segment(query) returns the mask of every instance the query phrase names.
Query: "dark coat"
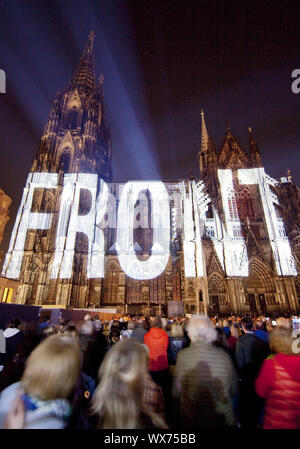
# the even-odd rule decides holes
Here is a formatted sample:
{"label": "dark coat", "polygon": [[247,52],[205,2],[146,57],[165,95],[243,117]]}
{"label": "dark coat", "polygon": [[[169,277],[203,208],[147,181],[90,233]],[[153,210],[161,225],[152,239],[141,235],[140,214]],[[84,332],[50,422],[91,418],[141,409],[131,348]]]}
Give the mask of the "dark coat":
{"label": "dark coat", "polygon": [[178,352],[182,349],[186,347],[187,347],[187,340],[183,337],[169,337],[169,344],[167,352],[168,358],[168,362],[171,366],[176,364],[177,356]]}
{"label": "dark coat", "polygon": [[255,387],[255,380],[257,377],[263,362],[269,354],[269,348],[268,344],[264,342],[252,333],[246,333],[245,335],[239,338],[236,344],[236,361],[241,381],[240,385],[239,408],[239,414],[240,424],[245,428],[256,428],[260,421],[263,405],[263,400],[256,394]]}
{"label": "dark coat", "polygon": [[258,374],[262,364],[264,360],[270,353],[268,344],[264,342],[260,339],[253,333],[246,333],[245,335],[239,338],[236,344],[236,361],[240,377],[243,383],[244,382],[253,384]]}

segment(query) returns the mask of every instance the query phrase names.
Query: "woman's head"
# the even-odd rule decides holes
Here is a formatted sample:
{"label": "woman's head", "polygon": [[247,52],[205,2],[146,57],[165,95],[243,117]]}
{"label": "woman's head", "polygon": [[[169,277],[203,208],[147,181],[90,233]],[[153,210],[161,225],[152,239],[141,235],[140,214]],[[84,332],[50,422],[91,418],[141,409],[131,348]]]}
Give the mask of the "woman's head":
{"label": "woman's head", "polygon": [[79,338],[79,333],[78,328],[73,324],[67,325],[64,331],[64,335],[67,336],[69,336],[75,338],[77,341]]}
{"label": "woman's head", "polygon": [[51,325],[46,326],[43,330],[42,333],[43,338],[49,337],[56,334],[56,331],[55,326]]}
{"label": "woman's head", "polygon": [[135,322],[131,320],[131,321],[128,322],[127,329],[130,330],[134,330],[135,328]]}
{"label": "woman's head", "polygon": [[239,329],[237,324],[232,324],[230,328],[231,335],[232,337],[239,338],[240,334],[239,333]]}
{"label": "woman's head", "polygon": [[277,326],[270,332],[269,341],[270,348],[273,354],[274,353],[282,353],[288,355],[293,355],[293,349],[292,345],[294,340],[291,334],[291,330],[283,326]]}
{"label": "woman's head", "polygon": [[176,322],[171,325],[170,337],[181,338],[185,335],[184,334],[182,326],[178,323]]}
{"label": "woman's head", "polygon": [[47,338],[35,348],[28,358],[22,380],[23,389],[26,394],[36,397],[42,400],[50,400],[68,397],[74,387],[79,375],[80,365],[80,351],[78,343],[72,338],[67,336],[54,335]]}
{"label": "woman's head", "polygon": [[136,428],[139,424],[139,419],[142,408],[143,398],[144,384],[148,369],[148,360],[149,356],[147,347],[133,339],[125,339],[114,345],[107,353],[100,367],[99,374],[100,381],[93,398],[93,411],[100,417],[104,428]]}
{"label": "woman's head", "polygon": [[112,345],[113,345],[119,341],[120,339],[120,330],[117,328],[113,327],[110,332],[108,338],[109,343]]}

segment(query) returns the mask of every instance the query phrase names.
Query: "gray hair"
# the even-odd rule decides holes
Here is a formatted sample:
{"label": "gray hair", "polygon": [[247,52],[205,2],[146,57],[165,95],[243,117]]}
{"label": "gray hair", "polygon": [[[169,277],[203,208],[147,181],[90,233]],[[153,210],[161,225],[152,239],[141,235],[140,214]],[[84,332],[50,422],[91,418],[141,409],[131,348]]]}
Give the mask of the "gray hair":
{"label": "gray hair", "polygon": [[213,343],[217,338],[217,332],[210,320],[207,316],[203,315],[194,315],[189,321],[187,325],[187,332],[190,339],[193,344],[198,341],[202,341],[206,343]]}

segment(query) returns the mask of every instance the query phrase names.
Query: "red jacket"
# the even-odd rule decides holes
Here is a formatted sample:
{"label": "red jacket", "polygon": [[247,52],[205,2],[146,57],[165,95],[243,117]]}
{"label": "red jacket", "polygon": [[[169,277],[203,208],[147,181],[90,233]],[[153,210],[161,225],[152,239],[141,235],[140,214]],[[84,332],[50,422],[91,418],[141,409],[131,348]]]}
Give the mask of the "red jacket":
{"label": "red jacket", "polygon": [[149,371],[159,371],[168,369],[167,349],[168,347],[169,341],[167,333],[162,329],[154,327],[144,336],[144,342],[148,347],[150,352],[149,357]]}
{"label": "red jacket", "polygon": [[256,381],[256,391],[258,395],[265,399],[265,410],[264,423],[263,427],[267,429],[296,429],[300,428],[300,356],[296,355],[290,355],[278,354],[272,358],[265,360],[258,377]]}

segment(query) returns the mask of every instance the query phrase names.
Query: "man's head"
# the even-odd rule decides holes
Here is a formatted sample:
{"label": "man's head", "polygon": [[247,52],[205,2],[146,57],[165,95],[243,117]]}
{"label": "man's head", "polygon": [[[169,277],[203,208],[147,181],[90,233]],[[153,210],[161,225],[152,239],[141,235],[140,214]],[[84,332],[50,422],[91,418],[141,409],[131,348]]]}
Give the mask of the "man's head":
{"label": "man's head", "polygon": [[151,325],[151,329],[152,327],[163,328],[163,324],[161,318],[159,317],[155,317],[151,320],[150,327]]}
{"label": "man's head", "polygon": [[241,320],[242,328],[245,333],[250,332],[253,330],[253,322],[250,318],[246,317]]}
{"label": "man's head", "polygon": [[202,341],[206,343],[213,343],[217,338],[217,332],[211,322],[209,318],[204,315],[197,315],[192,317],[189,321],[187,325],[187,332],[190,339],[193,344],[199,341]]}
{"label": "man's head", "polygon": [[258,318],[255,322],[255,329],[258,330],[264,330],[264,324],[263,320],[259,319]]}

